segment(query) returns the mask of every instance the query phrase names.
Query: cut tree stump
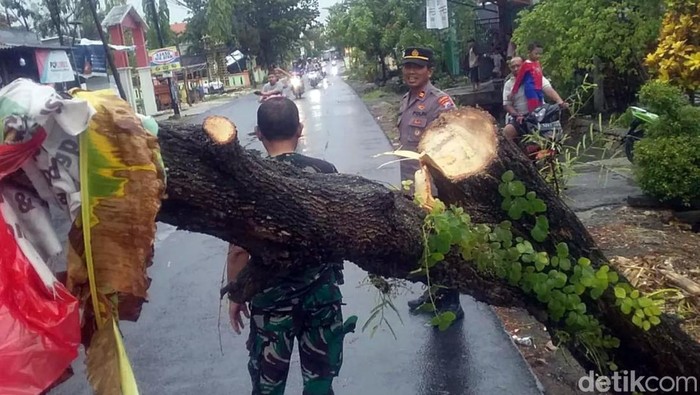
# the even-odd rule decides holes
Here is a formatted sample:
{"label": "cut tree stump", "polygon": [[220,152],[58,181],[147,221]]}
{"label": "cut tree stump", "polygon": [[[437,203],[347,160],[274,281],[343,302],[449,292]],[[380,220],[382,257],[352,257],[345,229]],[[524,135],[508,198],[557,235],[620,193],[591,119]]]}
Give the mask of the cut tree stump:
{"label": "cut tree stump", "polygon": [[[183,229],[208,234],[241,246],[260,258],[260,264],[246,268],[234,293],[238,300],[246,300],[266,286],[269,273],[283,273],[303,265],[347,260],[376,275],[420,281],[409,274],[418,267],[423,251],[423,223],[426,213],[402,193],[361,177],[341,174],[311,174],[281,162],[263,158],[239,145],[235,127],[222,118],[212,117],[202,125],[161,124],[159,134],[162,155],[168,172],[167,198],[163,203],[159,219]],[[514,231],[553,256],[557,242],[566,241],[572,257],[588,257],[596,268],[609,263],[576,215],[557,197],[518,148],[500,136],[490,115],[474,108],[462,108],[441,115],[426,131],[420,147],[424,152],[423,159],[438,189],[438,196],[444,203],[462,206],[475,223],[497,224],[509,218],[502,210],[498,186],[503,172],[510,170],[546,203],[551,235],[545,243],[537,243],[529,237],[530,224],[525,221],[513,221]],[[615,304],[615,298],[610,288],[599,300],[585,300],[588,310],[621,341],[621,347],[613,352],[616,362],[624,369],[655,376],[700,376],[700,345],[683,331],[673,318],[664,316],[661,323],[647,332],[637,327]],[[463,261],[455,251],[430,271],[432,282],[454,288],[490,305],[526,308],[553,333],[564,323],[547,320],[546,306],[505,281],[479,273],[473,263]],[[570,342],[567,346],[584,367],[592,368],[584,347]]]}

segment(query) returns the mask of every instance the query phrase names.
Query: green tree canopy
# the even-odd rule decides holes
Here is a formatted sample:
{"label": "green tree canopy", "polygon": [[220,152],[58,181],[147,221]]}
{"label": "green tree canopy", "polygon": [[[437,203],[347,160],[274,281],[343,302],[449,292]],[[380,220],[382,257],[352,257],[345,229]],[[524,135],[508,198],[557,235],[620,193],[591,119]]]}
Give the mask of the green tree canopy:
{"label": "green tree canopy", "polygon": [[[170,27],[169,8],[166,0],[142,0],[142,6],[145,16],[145,20],[149,27],[149,29],[146,35],[147,47],[150,49],[160,48],[160,44],[154,21],[156,17],[153,12],[153,8],[155,5],[158,21],[158,28],[159,26],[163,38],[164,46],[168,46],[175,43],[175,34],[171,31]],[[156,4],[151,4],[153,2]]]}
{"label": "green tree canopy", "polygon": [[258,64],[265,65],[280,63],[290,56],[290,50],[298,46],[303,33],[309,31],[314,25],[319,13],[317,0],[208,0],[206,5],[207,25],[207,32],[212,45],[236,46],[244,52],[257,58]]}
{"label": "green tree canopy", "polygon": [[514,40],[523,56],[529,42],[536,41],[544,45],[543,66],[545,73],[553,79],[560,89],[573,88],[576,74],[596,70],[605,76],[606,96],[613,96],[615,90],[625,90],[619,95],[624,96],[619,105],[626,106],[645,78],[643,61],[647,52],[657,37],[661,21],[662,0],[548,0],[539,3],[531,9],[520,13],[517,28],[514,33]]}

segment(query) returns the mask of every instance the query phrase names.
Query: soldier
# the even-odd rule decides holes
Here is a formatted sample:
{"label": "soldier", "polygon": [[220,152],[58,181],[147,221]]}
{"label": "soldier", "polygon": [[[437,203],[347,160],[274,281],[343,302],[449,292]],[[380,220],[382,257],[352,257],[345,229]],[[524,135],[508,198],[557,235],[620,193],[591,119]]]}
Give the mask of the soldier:
{"label": "soldier", "polygon": [[[342,307],[342,295],[339,285],[343,283],[342,262],[319,265],[308,265],[288,273],[270,273],[270,286],[251,298],[249,311],[245,301],[232,299],[230,293],[229,316],[234,331],[239,334],[244,325],[241,313],[250,319],[250,333],[247,345],[250,357],[248,366],[253,388],[252,395],[279,395],[284,394],[295,338],[298,343],[304,395],[333,395],[332,383],[342,365],[344,336],[354,330],[357,319],[354,315],[343,322]],[[295,153],[302,130],[297,107],[291,100],[281,97],[273,97],[262,103],[258,110],[258,124],[256,134],[263,144],[270,157],[312,173],[337,173],[336,168],[329,162]],[[230,245],[227,260],[227,276],[230,283],[221,290],[222,296],[227,293],[250,260],[260,259],[238,246]]]}
{"label": "soldier", "polygon": [[[433,51],[426,48],[410,47],[405,50],[403,60],[403,79],[409,90],[402,99],[399,114],[398,126],[399,130],[401,149],[417,151],[418,144],[426,127],[438,117],[441,112],[454,109],[455,105],[450,96],[433,86],[430,81],[433,70]],[[452,311],[459,320],[465,315],[460,304],[458,291],[440,289],[435,295],[436,309],[441,312]],[[400,161],[401,180],[414,180],[414,174],[419,168],[417,161]],[[408,303],[410,309],[415,310],[430,299],[427,291],[421,297]]]}

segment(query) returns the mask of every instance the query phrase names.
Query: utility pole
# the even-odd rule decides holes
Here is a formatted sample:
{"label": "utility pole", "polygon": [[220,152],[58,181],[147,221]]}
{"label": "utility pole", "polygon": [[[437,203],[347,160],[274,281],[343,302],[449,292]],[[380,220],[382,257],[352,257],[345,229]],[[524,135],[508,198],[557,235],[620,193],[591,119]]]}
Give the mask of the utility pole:
{"label": "utility pole", "polygon": [[450,73],[454,76],[459,75],[459,58],[457,44],[457,39],[454,12],[452,9],[448,9],[449,20],[448,33],[447,31],[448,39],[447,43],[449,56],[448,61],[448,66]]}
{"label": "utility pole", "polygon": [[126,95],[119,76],[113,57],[106,40],[96,11],[95,0],[85,0],[89,8],[95,23],[96,28],[104,49],[106,58],[113,76],[120,96],[122,100],[128,100]]}
{"label": "utility pole", "polygon": [[[155,0],[149,0],[150,5],[153,17],[153,23],[156,30],[160,48],[164,48],[165,46],[163,37],[162,32],[159,25],[159,15],[157,9],[155,5]],[[180,111],[179,106],[177,102],[173,93],[172,84],[172,77],[166,77],[169,93],[171,101],[171,106],[174,112],[174,116],[176,119],[180,118]]]}

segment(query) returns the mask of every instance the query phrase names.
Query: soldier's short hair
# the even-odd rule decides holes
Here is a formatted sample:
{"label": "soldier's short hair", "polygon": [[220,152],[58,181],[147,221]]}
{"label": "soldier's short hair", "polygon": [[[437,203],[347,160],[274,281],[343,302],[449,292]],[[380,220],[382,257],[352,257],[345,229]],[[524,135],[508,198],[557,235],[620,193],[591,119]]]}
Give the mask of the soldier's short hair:
{"label": "soldier's short hair", "polygon": [[278,140],[286,140],[292,138],[297,132],[300,123],[298,109],[295,103],[291,100],[285,97],[272,97],[263,102],[258,109],[257,114],[257,123],[259,131],[264,138],[271,141]]}

